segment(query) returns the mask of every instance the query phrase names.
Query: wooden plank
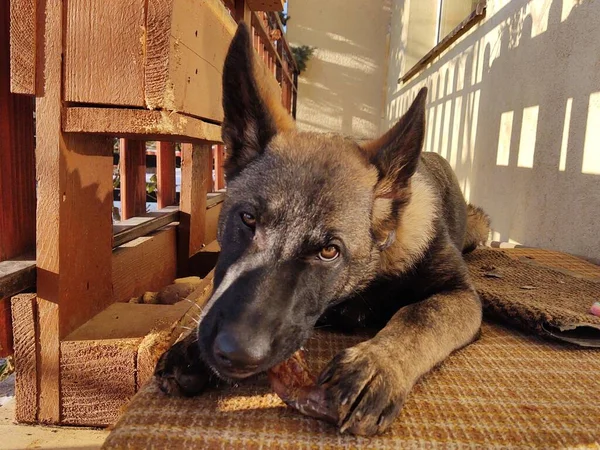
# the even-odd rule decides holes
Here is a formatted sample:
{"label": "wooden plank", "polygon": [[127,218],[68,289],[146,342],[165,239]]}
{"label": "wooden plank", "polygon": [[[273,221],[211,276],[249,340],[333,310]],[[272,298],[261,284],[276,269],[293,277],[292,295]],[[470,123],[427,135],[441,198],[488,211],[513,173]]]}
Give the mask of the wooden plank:
{"label": "wooden plank", "polygon": [[[11,78],[9,66],[9,2],[3,2],[0,6],[0,168],[0,258],[0,262],[34,250],[35,246],[35,209],[36,205],[35,190],[34,127],[33,117],[34,103],[32,98],[10,93]],[[30,11],[23,10],[14,26],[20,25],[20,19],[26,19]],[[23,2],[22,8],[30,8],[29,2]],[[24,31],[15,29],[15,33]],[[16,44],[22,45],[17,40]]]}
{"label": "wooden plank", "polygon": [[36,262],[32,254],[31,256],[22,257],[0,262],[0,299],[9,297],[34,286],[36,278]]}
{"label": "wooden plank", "polygon": [[42,423],[58,423],[60,419],[60,398],[59,393],[60,385],[59,346],[59,322],[59,308],[57,304],[38,297],[36,305],[37,314],[36,321],[36,328],[39,334],[39,343],[37,347],[38,359],[37,381],[38,389],[38,413],[37,420]]}
{"label": "wooden plank", "polygon": [[121,221],[113,225],[113,247],[117,247],[157,230],[171,223],[179,221],[179,211],[178,206],[170,206],[154,212],[150,212],[141,217],[136,217]]}
{"label": "wooden plank", "polygon": [[469,16],[465,19],[440,42],[401,77],[398,79],[398,83],[405,82],[422,70],[461,36],[478,23],[485,17],[486,9],[486,0],[481,0],[476,6]]}
{"label": "wooden plank", "polygon": [[37,375],[38,367],[36,343],[37,342],[36,325],[37,314],[36,309],[36,294],[22,294],[12,298],[11,303],[13,322],[14,346],[14,354],[16,365],[15,390],[16,403],[15,412],[15,420],[19,422],[32,423],[37,420],[38,396],[38,386]]}
{"label": "wooden plank", "polygon": [[167,142],[159,141],[157,144],[157,201],[157,205],[159,209],[167,207],[175,204],[176,198],[176,164],[175,147],[172,142]]}
{"label": "wooden plank", "polygon": [[116,3],[99,0],[79,0],[66,2],[65,100],[72,102],[81,102],[99,104],[136,106],[144,106],[144,82],[145,4],[144,0],[122,0]]}
{"label": "wooden plank", "polygon": [[210,152],[210,157],[209,157],[205,168],[206,172],[205,179],[206,186],[206,190],[207,194],[212,193],[214,189],[213,174],[214,162],[215,146],[212,144]]}
{"label": "wooden plank", "polygon": [[146,169],[146,142],[141,140],[119,139],[120,165],[120,182],[121,204],[121,218],[125,220],[134,217],[146,214],[146,181],[145,177]]}
{"label": "wooden plank", "polygon": [[[2,7],[6,12],[10,3],[10,88],[13,93],[32,95],[36,93],[36,1],[34,0],[12,0],[9,2],[3,2]],[[7,21],[2,20],[3,33],[8,33],[8,14]],[[8,35],[0,37],[0,42],[8,44]]]}
{"label": "wooden plank", "polygon": [[212,156],[211,145],[182,144],[181,190],[180,201],[180,222],[178,232],[178,275],[187,275],[187,268],[189,257],[200,251],[205,241],[205,220],[207,195],[206,190],[206,167]]}
{"label": "wooden plank", "polygon": [[142,338],[107,340],[62,341],[60,347],[60,359],[61,381],[60,385],[61,401],[61,423],[71,425],[106,426],[114,424],[120,416],[121,411],[137,391],[135,378],[137,359],[137,350]]}
{"label": "wooden plank", "polygon": [[165,111],[156,111],[108,108],[71,107],[66,109],[63,118],[63,131],[68,132],[76,132],[97,134],[122,137],[141,138],[148,140],[166,140],[175,141],[184,140],[213,142],[218,143],[222,142],[220,126],[208,123],[201,120],[175,113],[169,113]]}
{"label": "wooden plank", "polygon": [[298,69],[290,47],[289,46],[284,28],[279,16],[277,13],[268,13],[271,18],[275,21],[277,28],[281,31],[282,39],[280,40],[283,44],[284,49],[286,54],[288,55],[290,64],[292,65],[292,69],[293,73],[297,73]]}
{"label": "wooden plank", "polygon": [[148,291],[156,291],[172,282],[176,278],[177,262],[177,254],[176,231],[175,226],[168,226],[147,236],[136,239],[114,250],[112,258],[112,292],[111,299],[115,302],[127,302],[133,297],[137,297]]}
{"label": "wooden plank", "polygon": [[146,24],[146,39],[147,51],[145,71],[145,92],[146,106],[151,109],[164,109],[174,111],[181,111],[191,115],[216,121],[222,121],[221,88],[222,69],[229,44],[235,32],[235,23],[223,4],[220,0],[208,0],[201,2],[193,0],[175,0],[168,2],[161,0],[149,0]]}

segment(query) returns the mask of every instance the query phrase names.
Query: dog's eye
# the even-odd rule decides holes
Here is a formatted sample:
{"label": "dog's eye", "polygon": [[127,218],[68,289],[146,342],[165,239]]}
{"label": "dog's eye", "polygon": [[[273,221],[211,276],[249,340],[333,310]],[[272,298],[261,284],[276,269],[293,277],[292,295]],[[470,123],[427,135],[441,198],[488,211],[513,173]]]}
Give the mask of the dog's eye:
{"label": "dog's eye", "polygon": [[318,255],[319,259],[323,261],[328,262],[335,260],[339,255],[339,248],[334,245],[329,245],[327,246],[322,248],[319,253]]}
{"label": "dog's eye", "polygon": [[248,213],[244,212],[242,213],[241,214],[241,218],[244,224],[250,228],[254,229],[256,225],[256,220],[254,216]]}

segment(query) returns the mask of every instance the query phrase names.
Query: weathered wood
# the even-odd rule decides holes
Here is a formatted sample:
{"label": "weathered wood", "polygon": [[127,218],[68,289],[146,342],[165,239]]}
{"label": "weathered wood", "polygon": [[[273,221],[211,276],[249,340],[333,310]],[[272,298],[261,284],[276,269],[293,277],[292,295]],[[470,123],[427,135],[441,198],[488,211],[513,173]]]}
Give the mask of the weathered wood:
{"label": "weathered wood", "polygon": [[68,107],[65,111],[63,118],[63,131],[68,132],[76,132],[98,134],[121,137],[142,138],[146,140],[195,141],[202,141],[218,143],[222,142],[220,126],[208,123],[201,120],[179,114],[162,111],[137,110],[113,108]]}
{"label": "weathered wood", "polygon": [[38,379],[37,375],[38,367],[38,355],[36,347],[37,338],[36,323],[37,316],[36,309],[36,294],[21,294],[12,298],[11,303],[13,322],[14,348],[14,355],[16,363],[15,392],[16,401],[15,414],[15,421],[20,422],[31,423],[37,421],[38,395]]}
{"label": "weathered wood", "polygon": [[118,419],[122,409],[136,392],[136,383],[135,379],[138,347],[141,342],[141,337],[131,339],[105,340],[62,341],[60,346],[61,392],[61,423],[71,425],[106,426],[114,424]]}
{"label": "weathered wood", "polygon": [[220,0],[208,0],[201,2],[190,0],[174,0],[170,2],[162,0],[149,0],[146,25],[146,38],[147,48],[145,70],[145,90],[146,106],[151,109],[164,109],[184,112],[191,115],[221,122],[223,116],[221,101],[221,87],[222,69],[228,46],[235,32],[235,23]]}
{"label": "weathered wood", "polygon": [[486,0],[481,0],[476,6],[469,16],[465,19],[455,28],[430,51],[424,56],[411,68],[402,76],[398,79],[398,83],[406,82],[423,69],[460,37],[485,17],[486,9]]}
{"label": "weathered wood", "polygon": [[[35,179],[33,98],[12,94],[10,90],[11,78],[9,66],[9,2],[3,2],[0,6],[0,176],[0,262],[34,250],[35,246]],[[31,12],[27,10],[31,5],[27,2],[18,2],[25,10],[18,13],[13,5],[12,11],[17,13],[15,26],[21,26],[21,19],[28,23],[26,19]],[[16,34],[21,35],[25,30],[13,29]],[[26,45],[17,39],[15,45]],[[25,85],[29,82],[24,80]]]}
{"label": "weathered wood", "polygon": [[205,222],[207,193],[206,188],[206,167],[212,156],[211,145],[182,144],[181,190],[180,201],[180,223],[178,233],[178,275],[186,275],[189,257],[200,251],[205,241]]}
{"label": "weathered wood", "polygon": [[138,238],[115,249],[112,258],[112,293],[109,297],[116,302],[127,302],[133,297],[137,297],[148,291],[156,291],[169,284],[175,279],[177,267],[176,240],[176,233],[175,226],[168,226],[147,236]]}
{"label": "weathered wood", "polygon": [[156,153],[157,163],[157,207],[161,209],[175,204],[176,198],[176,164],[175,147],[172,142],[168,142],[158,141]]}
{"label": "weathered wood", "polygon": [[171,223],[179,221],[179,211],[178,206],[169,206],[158,211],[146,213],[144,216],[136,217],[118,222],[118,224],[113,225],[113,247],[117,247],[138,238],[142,237]]}
{"label": "weathered wood", "polygon": [[141,140],[120,139],[119,143],[120,163],[120,178],[121,218],[125,220],[134,217],[146,214],[146,182],[145,178],[146,168],[146,142]]}
{"label": "weathered wood", "polygon": [[81,102],[99,104],[136,106],[145,106],[144,93],[145,0],[122,0],[116,3],[99,0],[79,0],[66,2],[65,100],[72,102]]}
{"label": "weathered wood", "polygon": [[36,274],[36,263],[33,254],[27,257],[17,258],[0,262],[0,299],[9,297],[25,290],[31,287],[35,286]]}
{"label": "weathered wood", "polygon": [[213,144],[210,151],[210,157],[209,157],[205,168],[206,172],[205,179],[206,186],[206,190],[207,194],[212,193],[214,189],[213,174],[214,163],[215,147]]}
{"label": "weathered wood", "polygon": [[[10,3],[10,90],[14,93],[32,95],[36,94],[36,31],[36,20],[37,4],[36,0],[13,0],[3,2],[2,9],[7,8]],[[1,20],[3,32],[8,33],[8,16],[7,21]],[[8,44],[8,36],[4,35],[0,39],[1,45]]]}
{"label": "weathered wood", "polygon": [[250,8],[254,11],[283,11],[284,5],[285,0],[246,0]]}

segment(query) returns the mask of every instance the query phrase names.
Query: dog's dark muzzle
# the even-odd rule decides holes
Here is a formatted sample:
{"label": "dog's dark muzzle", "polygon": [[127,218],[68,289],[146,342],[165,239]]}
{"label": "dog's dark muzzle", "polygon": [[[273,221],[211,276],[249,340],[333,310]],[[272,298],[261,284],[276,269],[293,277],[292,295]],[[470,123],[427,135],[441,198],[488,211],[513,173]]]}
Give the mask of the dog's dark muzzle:
{"label": "dog's dark muzzle", "polygon": [[212,346],[213,358],[217,371],[230,378],[244,378],[257,373],[267,360],[271,349],[270,340],[260,337],[251,340],[243,338],[244,333],[223,329],[217,333]]}

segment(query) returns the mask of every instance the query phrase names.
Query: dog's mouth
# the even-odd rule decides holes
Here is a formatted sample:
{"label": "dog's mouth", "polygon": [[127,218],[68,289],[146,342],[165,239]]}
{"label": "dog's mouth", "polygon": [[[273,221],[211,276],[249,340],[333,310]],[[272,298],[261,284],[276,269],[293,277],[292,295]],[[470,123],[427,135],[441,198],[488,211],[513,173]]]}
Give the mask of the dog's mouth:
{"label": "dog's mouth", "polygon": [[249,378],[261,372],[263,370],[259,370],[258,366],[253,367],[239,368],[221,368],[217,369],[213,367],[213,370],[221,377],[226,379],[235,380],[240,380],[244,379]]}

